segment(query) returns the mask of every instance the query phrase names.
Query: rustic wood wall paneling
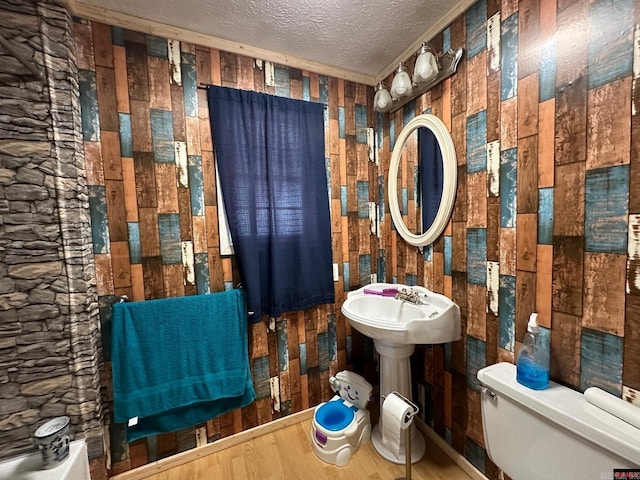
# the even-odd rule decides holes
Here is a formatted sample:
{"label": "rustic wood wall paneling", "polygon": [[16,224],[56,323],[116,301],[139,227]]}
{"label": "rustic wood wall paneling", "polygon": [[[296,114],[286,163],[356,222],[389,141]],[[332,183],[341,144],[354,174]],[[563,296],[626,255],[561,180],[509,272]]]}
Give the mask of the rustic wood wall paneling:
{"label": "rustic wood wall paneling", "polygon": [[[215,292],[238,280],[233,260],[220,257],[217,242],[217,203],[213,168],[215,139],[210,138],[204,91],[193,93],[194,82],[211,83],[324,102],[328,105],[325,141],[329,168],[334,260],[338,265],[337,304],[282,316],[271,330],[268,318],[251,328],[250,348],[254,375],[261,394],[252,407],[206,422],[210,441],[316,404],[330,397],[328,374],[352,365],[355,351],[367,350],[367,340],[354,333],[339,309],[346,291],[366,283],[373,272],[382,280],[421,284],[452,297],[462,308],[463,339],[450,345],[417,349],[416,383],[430,401],[429,418],[447,440],[492,479],[499,474],[484,452],[475,370],[496,361],[513,361],[530,313],[537,310],[552,357],[551,377],[579,390],[593,384],[627,396],[640,388],[639,370],[630,347],[639,336],[634,321],[639,306],[637,216],[640,212],[637,81],[628,67],[632,52],[633,18],[640,17],[639,9],[627,0],[620,0],[627,19],[611,17],[625,35],[614,41],[603,25],[603,43],[616,51],[609,68],[600,64],[599,48],[582,34],[599,21],[599,5],[582,0],[577,2],[480,0],[433,41],[465,48],[465,55],[455,76],[393,115],[379,115],[371,109],[372,88],[315,73],[275,65],[276,85],[266,85],[262,67],[249,58],[191,45],[170,45],[166,56],[157,39],[133,32],[113,32],[101,24],[77,24],[78,61],[90,87],[95,80],[99,136],[88,130],[85,143],[89,183],[107,204],[96,262],[100,296],[129,289],[135,297],[155,298],[184,292],[171,286],[185,276],[180,265],[164,264],[158,215],[177,214],[180,241],[193,243],[194,253],[207,254],[208,289]],[[458,193],[451,223],[438,241],[421,251],[407,245],[393,229],[386,197],[379,239],[370,232],[367,205],[385,195],[391,151],[404,124],[422,111],[432,111],[451,129],[458,160]],[[157,456],[169,455],[191,441],[190,433],[158,437]],[[369,161],[363,135],[371,125],[380,131],[379,168]],[[170,155],[161,142],[176,144],[175,156],[182,159],[182,141],[186,155],[187,183],[179,184],[181,162],[158,163],[158,153]],[[415,225],[417,214],[412,186],[405,191],[407,224]],[[154,456],[138,445],[117,470]],[[152,121],[151,112],[169,112],[170,123],[161,124]],[[201,172],[201,185],[194,190],[188,170]],[[412,160],[404,158],[402,180],[412,168]],[[600,196],[614,195],[616,206],[608,206]],[[363,372],[372,372],[370,362],[357,360]],[[590,348],[607,347],[607,355],[594,355]],[[576,42],[558,42],[559,35],[581,39]],[[487,37],[487,24],[500,29]],[[201,198],[203,212],[194,211]],[[270,385],[280,392],[274,399]]]}
{"label": "rustic wood wall paneling", "polygon": [[[211,137],[205,91],[196,89],[197,85],[210,83],[327,103],[329,119],[325,134],[330,165],[334,254],[340,273],[335,293],[341,302],[345,289],[357,287],[372,273],[377,273],[378,239],[371,233],[368,215],[368,201],[377,201],[377,167],[369,161],[365,129],[373,123],[369,87],[296,69],[276,66],[276,85],[265,84],[263,64],[246,57],[99,24],[78,22],[76,35],[81,67],[95,83],[96,113],[95,136],[86,141],[89,181],[107,207],[102,214],[104,252],[96,256],[99,296],[127,293],[134,301],[217,291],[236,285],[240,281],[233,260],[219,256],[218,214],[214,164],[214,141]],[[268,388],[252,405],[206,423],[207,438],[211,441],[317,404],[333,395],[328,384],[329,375],[348,367],[353,358],[352,330],[338,309],[320,307],[279,318],[273,331],[267,318],[252,327],[250,348],[255,382]],[[195,445],[195,428],[124,446],[122,435],[114,439],[118,453],[111,473],[124,471]],[[257,368],[256,360],[265,358],[267,370]]]}
{"label": "rustic wood wall paneling", "polygon": [[[443,419],[432,418],[433,424],[445,426],[445,438],[491,478],[497,478],[497,469],[482,452],[472,370],[481,362],[513,361],[530,313],[536,311],[552,356],[552,378],[581,390],[592,384],[632,399],[638,387],[636,364],[627,350],[635,337],[634,321],[639,289],[638,231],[639,151],[634,140],[640,132],[635,95],[638,79],[633,79],[630,67],[634,53],[631,39],[639,9],[626,0],[619,3],[622,14],[608,17],[621,33],[601,23],[599,5],[587,2],[556,2],[552,0],[496,1],[479,2],[453,22],[446,33],[453,47],[465,46],[465,57],[448,88],[440,87],[415,100],[415,104],[449,121],[458,160],[458,193],[450,226],[424,255],[404,243],[390,227],[386,227],[387,265],[392,279],[416,278],[432,290],[443,289],[462,307],[464,339],[446,347]],[[379,157],[386,160],[402,127],[411,117],[402,111],[381,119],[383,144]],[[570,47],[558,38],[595,28],[601,33],[603,45],[615,52],[606,66],[602,63],[604,47],[590,44],[587,38]],[[427,365],[432,359],[424,348],[416,351],[425,358],[425,371],[418,381],[435,406],[440,398]],[[480,24],[489,29],[486,46],[477,33]],[[495,15],[501,27],[497,40],[491,30]],[[412,226],[414,215],[407,211],[406,222]],[[479,272],[486,263],[486,285]],[[608,354],[592,353],[604,347]],[[616,199],[606,205],[601,199]]]}

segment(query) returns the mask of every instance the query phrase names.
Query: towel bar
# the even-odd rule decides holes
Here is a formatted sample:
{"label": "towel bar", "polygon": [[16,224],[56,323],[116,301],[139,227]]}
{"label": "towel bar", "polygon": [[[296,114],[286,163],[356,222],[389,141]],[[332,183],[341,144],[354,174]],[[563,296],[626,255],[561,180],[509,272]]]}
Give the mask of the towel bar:
{"label": "towel bar", "polygon": [[[239,289],[243,288],[242,284],[240,281],[235,287],[235,289]],[[254,315],[254,312],[252,311],[247,311],[248,315],[250,316]]]}

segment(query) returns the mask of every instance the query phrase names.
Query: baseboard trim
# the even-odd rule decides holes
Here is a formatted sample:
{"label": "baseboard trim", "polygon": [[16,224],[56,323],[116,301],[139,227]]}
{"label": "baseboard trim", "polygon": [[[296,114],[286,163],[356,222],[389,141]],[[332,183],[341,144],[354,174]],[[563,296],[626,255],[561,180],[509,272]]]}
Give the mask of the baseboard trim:
{"label": "baseboard trim", "polygon": [[148,477],[206,456],[212,454],[275,431],[304,421],[313,417],[314,409],[310,408],[244,431],[235,434],[205,445],[176,454],[136,468],[111,477],[114,480],[142,480]]}
{"label": "baseboard trim", "polygon": [[461,454],[450,445],[420,418],[416,418],[415,421],[417,428],[448,456],[466,473],[474,480],[487,480],[489,479],[472,464]]}
{"label": "baseboard trim", "polygon": [[[142,480],[150,476],[170,469],[229,448],[258,437],[307,420],[312,418],[315,410],[314,408],[310,408],[287,416],[213,442],[136,468],[111,477],[114,480]],[[416,427],[448,456],[464,471],[474,480],[488,480],[486,476],[450,445],[421,419],[415,418]]]}

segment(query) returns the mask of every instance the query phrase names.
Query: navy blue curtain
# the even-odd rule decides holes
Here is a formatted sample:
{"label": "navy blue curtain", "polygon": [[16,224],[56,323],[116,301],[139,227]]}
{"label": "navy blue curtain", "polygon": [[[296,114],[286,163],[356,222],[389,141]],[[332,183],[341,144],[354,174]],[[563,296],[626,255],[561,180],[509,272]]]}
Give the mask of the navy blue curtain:
{"label": "navy blue curtain", "polygon": [[418,139],[420,163],[419,172],[421,198],[422,202],[421,208],[422,216],[423,233],[431,226],[439,208],[443,189],[443,169],[442,154],[438,143],[431,129],[422,127],[418,129]]}
{"label": "navy blue curtain", "polygon": [[209,85],[208,95],[211,126],[222,192],[234,249],[247,296],[248,310],[254,313],[250,320],[258,322],[261,315],[277,316],[287,311],[305,309],[318,304],[334,303],[331,233],[327,179],[324,154],[324,108],[322,104]]}

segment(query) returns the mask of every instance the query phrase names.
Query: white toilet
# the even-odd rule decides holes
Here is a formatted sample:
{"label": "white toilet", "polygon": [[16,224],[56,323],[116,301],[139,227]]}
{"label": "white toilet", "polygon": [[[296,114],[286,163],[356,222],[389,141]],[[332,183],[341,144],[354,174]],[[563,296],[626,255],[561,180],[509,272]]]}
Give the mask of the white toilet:
{"label": "white toilet", "polygon": [[337,393],[330,401],[318,405],[315,410],[312,425],[311,438],[312,448],[317,457],[325,462],[340,466],[344,466],[348,464],[353,454],[361,444],[369,440],[371,436],[370,414],[366,408],[371,396],[373,386],[361,376],[349,371],[342,371],[329,379],[332,390]]}
{"label": "white toilet", "polygon": [[588,396],[553,382],[545,390],[535,391],[516,383],[516,367],[509,363],[499,363],[481,369],[476,376],[484,386],[481,399],[482,416],[486,451],[493,462],[514,480],[586,479],[633,478],[629,477],[614,477],[614,469],[636,469],[640,467],[640,427],[637,422],[639,408],[598,389],[594,397],[606,398],[602,406],[611,405],[617,417],[588,401]]}

